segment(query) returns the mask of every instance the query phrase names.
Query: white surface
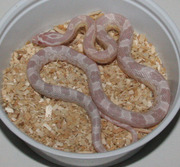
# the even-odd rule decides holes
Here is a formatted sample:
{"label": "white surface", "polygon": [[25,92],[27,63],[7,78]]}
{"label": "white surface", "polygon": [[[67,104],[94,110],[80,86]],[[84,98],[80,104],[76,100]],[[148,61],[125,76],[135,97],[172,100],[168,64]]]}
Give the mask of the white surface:
{"label": "white surface", "polygon": [[[140,167],[144,166],[149,167],[170,167],[168,166],[176,167],[180,167],[180,157],[179,159],[180,151],[180,129],[179,131],[180,125],[180,120],[179,118],[180,112],[166,130],[152,141],[146,146],[137,154],[128,160],[122,163],[114,166],[115,167],[123,166],[134,167]],[[1,121],[0,124],[0,166],[13,167],[13,166],[24,167],[24,166],[29,167],[46,167],[48,166],[55,167],[57,166],[45,160],[29,149],[30,148],[26,145],[7,129]],[[156,2],[167,12],[177,25],[180,30],[180,20],[178,14],[180,14],[179,5],[180,7],[180,0],[153,0]],[[0,0],[0,19],[6,11],[19,0]]]}

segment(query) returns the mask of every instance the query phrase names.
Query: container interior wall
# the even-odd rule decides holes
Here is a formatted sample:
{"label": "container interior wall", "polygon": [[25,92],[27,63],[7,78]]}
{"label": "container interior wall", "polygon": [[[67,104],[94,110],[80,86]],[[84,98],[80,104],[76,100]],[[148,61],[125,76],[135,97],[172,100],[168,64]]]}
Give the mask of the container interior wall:
{"label": "container interior wall", "polygon": [[[47,160],[59,165],[63,166],[67,166],[67,164],[65,163],[69,162],[68,167],[86,167],[90,166],[103,167],[113,166],[111,165],[116,164],[125,160],[129,158],[139,151],[144,146],[139,147],[139,148],[132,151],[127,155],[126,153],[122,154],[120,155],[122,156],[117,155],[109,156],[109,157],[105,159],[104,157],[89,160],[88,158],[81,159],[73,158],[70,161],[68,157],[61,157],[57,155],[54,154],[52,158],[52,154],[47,152],[42,151],[30,145],[29,146],[30,148],[37,153]],[[79,165],[79,164],[83,164],[84,165]],[[88,164],[87,162],[88,160]]]}
{"label": "container interior wall", "polygon": [[[13,19],[10,23],[7,23],[8,26],[1,37],[0,54],[0,69],[1,71],[8,66],[11,53],[16,49],[20,48],[26,41],[30,40],[33,35],[44,30],[51,28],[55,25],[62,23],[65,21],[70,19],[75,16],[92,12],[92,11],[101,10],[104,12],[113,12],[120,13],[127,17],[131,22],[136,31],[142,33],[146,34],[147,38],[155,45],[163,62],[163,63],[167,70],[168,78],[172,92],[172,98],[174,98],[176,94],[178,85],[179,77],[179,73],[177,59],[172,42],[171,37],[166,35],[168,31],[154,15],[144,8],[139,4],[132,1],[128,1],[124,0],[120,1],[102,0],[93,0],[89,1],[81,0],[65,0],[67,1],[59,0],[49,1],[43,0],[33,4],[25,8],[22,12],[17,14],[17,17]],[[2,80],[2,71],[0,77]]]}

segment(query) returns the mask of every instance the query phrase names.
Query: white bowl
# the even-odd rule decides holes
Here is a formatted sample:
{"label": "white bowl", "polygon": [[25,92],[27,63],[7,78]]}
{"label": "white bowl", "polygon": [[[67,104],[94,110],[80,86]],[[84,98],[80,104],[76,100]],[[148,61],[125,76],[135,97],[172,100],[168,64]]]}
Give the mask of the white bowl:
{"label": "white bowl", "polygon": [[92,11],[101,10],[105,12],[114,12],[123,14],[130,20],[136,31],[146,34],[148,39],[156,46],[165,67],[166,67],[168,76],[168,81],[170,85],[172,96],[170,111],[166,117],[155,130],[145,137],[137,142],[126,147],[105,153],[85,154],[81,154],[59,151],[41,144],[35,141],[19,130],[8,118],[2,107],[0,107],[0,118],[9,129],[24,141],[36,152],[40,155],[53,162],[59,164],[66,166],[97,166],[109,166],[122,161],[128,158],[134,154],[139,150],[147,143],[160,133],[172,120],[180,108],[180,71],[180,35],[176,27],[169,17],[152,1],[146,0],[143,1],[139,0],[123,0],[119,1],[107,0],[93,0],[89,1],[83,0],[52,0],[54,1],[46,0],[37,1],[33,0],[22,0],[11,9],[0,22],[0,69],[1,71],[8,66],[11,52],[20,47],[35,34],[43,30],[50,28],[54,25],[61,23],[75,16],[92,12]]}

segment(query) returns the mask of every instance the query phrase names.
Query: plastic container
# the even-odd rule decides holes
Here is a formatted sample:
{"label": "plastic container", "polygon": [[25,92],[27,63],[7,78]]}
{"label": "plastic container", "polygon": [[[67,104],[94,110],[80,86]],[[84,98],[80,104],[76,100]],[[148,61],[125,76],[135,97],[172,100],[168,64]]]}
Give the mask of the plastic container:
{"label": "plastic container", "polygon": [[[52,26],[65,21],[77,15],[89,13],[93,11],[100,10],[104,12],[113,12],[120,13],[129,18],[136,31],[146,34],[148,38],[157,48],[164,65],[167,69],[168,79],[170,86],[172,95],[172,99],[169,113],[166,117],[155,130],[145,137],[137,142],[126,147],[105,153],[87,154],[81,154],[59,151],[41,144],[28,137],[28,136],[20,131],[8,118],[2,107],[0,107],[0,118],[9,129],[24,141],[36,152],[40,155],[53,162],[59,164],[66,166],[90,166],[104,166],[102,167],[109,166],[127,159],[138,151],[146,144],[161,132],[172,120],[180,108],[180,71],[180,35],[175,25],[167,15],[167,14],[152,1],[146,0],[123,0],[119,1],[107,0],[93,0],[89,1],[81,0],[52,0],[54,1],[46,0],[37,1],[33,0],[22,0],[13,7],[9,11],[3,18],[0,23],[0,69],[1,71],[9,65],[10,55],[14,50],[20,47],[35,34],[52,27]],[[2,81],[2,71],[0,77]]]}

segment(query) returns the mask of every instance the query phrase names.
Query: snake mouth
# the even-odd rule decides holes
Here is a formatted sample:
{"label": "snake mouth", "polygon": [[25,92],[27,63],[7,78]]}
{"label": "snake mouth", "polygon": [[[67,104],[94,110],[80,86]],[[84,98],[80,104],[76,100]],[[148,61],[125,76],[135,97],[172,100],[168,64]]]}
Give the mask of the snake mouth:
{"label": "snake mouth", "polygon": [[36,34],[35,37],[34,35],[31,41],[33,43],[38,45],[39,44],[38,37]]}

